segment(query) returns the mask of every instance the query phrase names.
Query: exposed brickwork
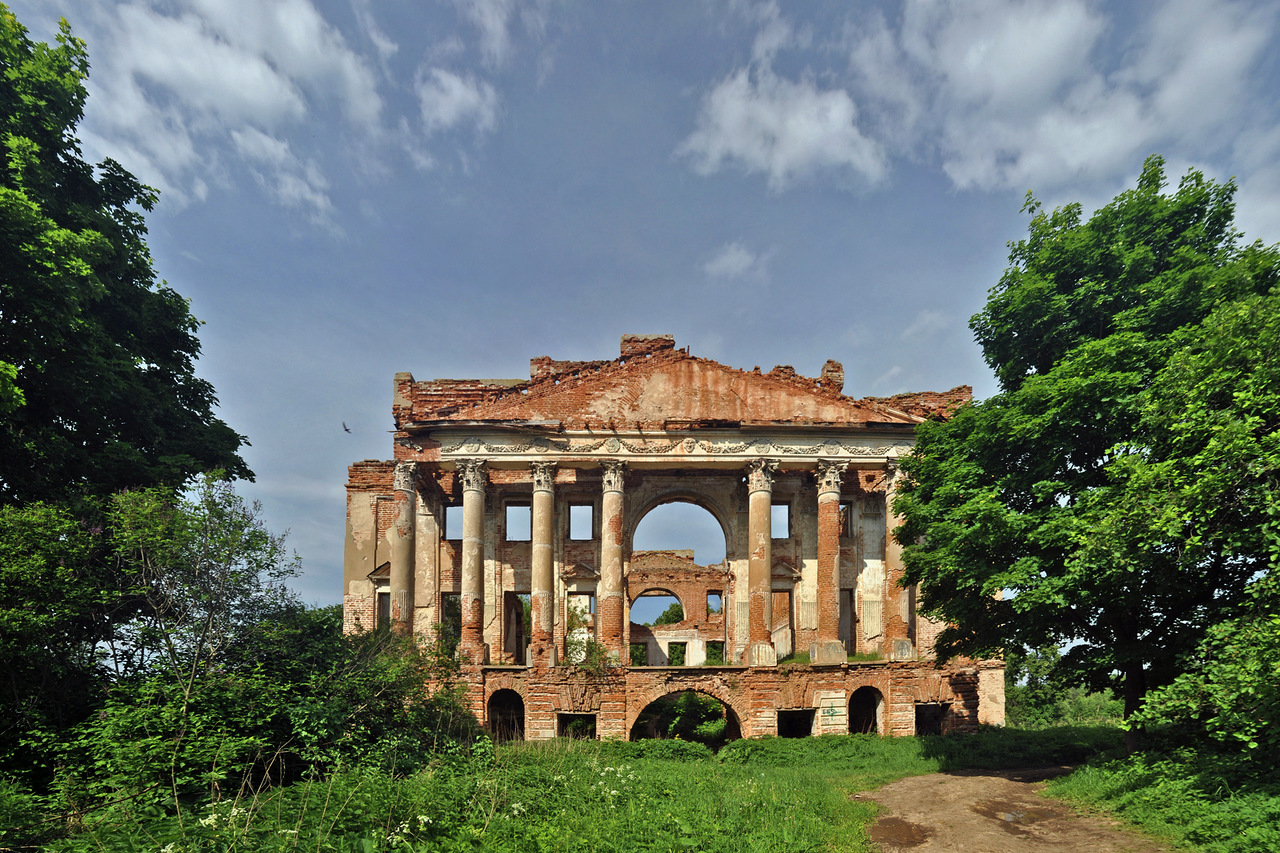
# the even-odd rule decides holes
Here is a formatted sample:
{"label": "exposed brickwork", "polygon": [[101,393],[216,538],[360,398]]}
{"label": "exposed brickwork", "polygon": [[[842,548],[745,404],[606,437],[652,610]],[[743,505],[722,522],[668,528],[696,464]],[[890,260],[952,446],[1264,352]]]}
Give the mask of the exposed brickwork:
{"label": "exposed brickwork", "polygon": [[[909,450],[914,425],[969,401],[970,388],[862,399],[844,395],[844,366],[830,359],[814,379],[788,366],[743,371],[690,355],[668,335],[627,335],[614,359],[573,362],[534,357],[527,380],[415,380],[407,372],[395,376],[393,461],[366,460],[349,467],[343,626],[349,631],[373,627],[380,591],[398,619],[438,620],[447,596],[459,596],[467,703],[486,722],[491,700],[510,711],[523,703],[526,738],[553,738],[568,714],[594,714],[598,736],[630,736],[637,717],[655,698],[693,689],[720,699],[742,736],[777,734],[779,711],[813,712],[813,733],[871,729],[911,735],[918,719],[957,732],[1004,719],[1000,661],[935,665],[927,654],[941,626],[916,616],[913,591],[899,587],[902,568],[890,507],[898,457]],[[698,566],[689,551],[630,551],[635,528],[651,508],[675,501],[691,502],[711,512],[725,533],[724,563]],[[584,611],[582,634],[604,644],[617,665],[596,677],[568,664],[570,607]],[[685,608],[681,624],[650,628],[627,621],[627,609],[650,589],[674,594]],[[521,595],[551,611],[550,634],[525,635]],[[591,512],[590,535],[570,538],[571,507]],[[813,666],[777,666],[772,661],[795,651],[812,653]],[[776,505],[787,507],[789,530],[773,529],[769,516]],[[630,666],[629,645],[645,644],[648,667]],[[686,667],[667,666],[672,643],[684,643]],[[724,666],[703,666],[712,643],[723,645]],[[877,654],[879,660],[847,664],[845,652]],[[522,507],[525,520],[509,528],[507,507]],[[722,596],[719,614],[706,609],[710,590]],[[407,625],[418,636],[431,636],[433,625]]]}

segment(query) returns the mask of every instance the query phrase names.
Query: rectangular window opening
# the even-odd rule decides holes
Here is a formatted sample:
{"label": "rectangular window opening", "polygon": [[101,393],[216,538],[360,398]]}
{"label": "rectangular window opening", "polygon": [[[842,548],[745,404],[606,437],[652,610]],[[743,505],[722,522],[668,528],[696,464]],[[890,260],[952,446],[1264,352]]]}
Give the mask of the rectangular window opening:
{"label": "rectangular window opening", "polygon": [[804,710],[778,710],[778,737],[783,738],[804,738],[812,735],[816,714],[815,710],[808,709]]}
{"label": "rectangular window opening", "polygon": [[723,611],[723,604],[722,591],[718,590],[708,590],[706,596],[706,609],[709,616],[721,615]]}
{"label": "rectangular window opening", "polygon": [[531,505],[526,503],[508,503],[505,508],[505,540],[509,542],[524,542],[531,541],[532,523],[532,512]]}
{"label": "rectangular window opening", "polygon": [[569,539],[575,541],[589,541],[594,539],[594,504],[571,504],[569,508]]}
{"label": "rectangular window opening", "polygon": [[684,642],[672,642],[668,644],[668,661],[670,666],[685,666],[686,656],[686,648],[687,644]]}
{"label": "rectangular window opening", "polygon": [[440,648],[450,657],[455,653],[460,641],[462,619],[460,595],[456,593],[442,593],[441,598],[440,620],[437,626],[437,637]]}
{"label": "rectangular window opening", "polygon": [[725,644],[723,641],[708,641],[706,645],[706,664],[710,666],[715,665],[723,665],[726,663],[724,654]]}
{"label": "rectangular window opening", "polygon": [[945,722],[952,703],[917,703],[915,707],[916,736],[931,735],[943,735],[945,728]]}
{"label": "rectangular window opening", "polygon": [[443,538],[447,540],[461,540],[463,533],[463,507],[459,505],[449,505],[444,507],[444,531]]}
{"label": "rectangular window opening", "polygon": [[771,539],[789,539],[791,535],[789,520],[790,504],[785,503],[772,503],[771,508]]}
{"label": "rectangular window opening", "polygon": [[574,739],[587,739],[592,740],[596,739],[596,714],[580,714],[558,713],[557,718],[557,736]]}
{"label": "rectangular window opening", "polygon": [[631,643],[629,646],[629,655],[630,665],[634,667],[648,666],[648,645],[645,643]]}
{"label": "rectangular window opening", "polygon": [[842,500],[839,505],[840,523],[840,537],[854,537],[854,520],[853,505],[852,501],[846,500]]}

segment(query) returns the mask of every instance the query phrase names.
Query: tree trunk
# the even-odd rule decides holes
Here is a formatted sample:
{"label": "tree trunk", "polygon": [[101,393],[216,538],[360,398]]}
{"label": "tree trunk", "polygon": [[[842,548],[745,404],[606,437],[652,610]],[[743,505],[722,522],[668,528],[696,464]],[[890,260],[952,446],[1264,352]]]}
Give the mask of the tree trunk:
{"label": "tree trunk", "polygon": [[[1126,669],[1124,675],[1124,700],[1125,704],[1124,715],[1126,722],[1141,707],[1146,690],[1145,668],[1141,662],[1132,662]],[[1126,747],[1129,755],[1134,754],[1138,749],[1141,734],[1140,730],[1130,726],[1126,733]]]}

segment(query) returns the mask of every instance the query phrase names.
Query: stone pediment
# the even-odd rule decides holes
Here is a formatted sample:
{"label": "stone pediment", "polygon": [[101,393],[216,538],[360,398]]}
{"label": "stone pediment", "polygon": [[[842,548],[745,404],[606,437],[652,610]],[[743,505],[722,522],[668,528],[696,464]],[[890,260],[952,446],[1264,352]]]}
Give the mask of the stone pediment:
{"label": "stone pediment", "polygon": [[818,378],[803,377],[785,365],[766,372],[735,369],[674,348],[674,341],[665,336],[642,338],[624,337],[622,355],[616,360],[592,362],[554,362],[547,358],[534,359],[531,380],[443,380],[416,383],[410,374],[398,374],[394,410],[398,429],[438,428],[446,424],[536,426],[548,429],[679,431],[695,428],[737,428],[745,426],[910,425],[923,421],[931,410],[969,399],[967,387],[936,395],[908,395],[883,399],[856,399],[843,395],[843,368],[829,361]]}
{"label": "stone pediment", "polygon": [[561,573],[561,578],[565,580],[599,580],[600,574],[598,570],[584,563],[576,563],[565,568]]}

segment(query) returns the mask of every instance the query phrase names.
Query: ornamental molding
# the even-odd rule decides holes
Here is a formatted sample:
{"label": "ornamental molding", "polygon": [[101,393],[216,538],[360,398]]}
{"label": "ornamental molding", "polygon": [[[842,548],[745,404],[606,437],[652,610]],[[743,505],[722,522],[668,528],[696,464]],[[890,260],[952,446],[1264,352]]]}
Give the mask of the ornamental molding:
{"label": "ornamental molding", "polygon": [[770,457],[791,460],[828,458],[833,460],[895,459],[910,452],[911,441],[872,444],[832,438],[795,439],[694,437],[652,439],[638,436],[611,436],[600,438],[511,437],[492,435],[445,439],[439,450],[442,459],[479,456],[504,457],[537,457],[547,455],[578,458],[649,457],[692,459],[707,461]]}
{"label": "ornamental molding", "polygon": [[622,492],[623,488],[623,479],[625,463],[613,460],[607,460],[602,463],[602,491]]}
{"label": "ornamental molding", "polygon": [[393,478],[393,487],[395,491],[415,493],[417,482],[417,464],[413,462],[398,462],[395,467]]}
{"label": "ornamental molding", "polygon": [[553,491],[556,467],[556,463],[539,461],[531,464],[531,468],[533,476],[533,491]]}
{"label": "ornamental molding", "polygon": [[840,492],[842,488],[843,478],[849,464],[847,460],[819,459],[817,472],[818,478],[818,493]]}
{"label": "ornamental molding", "polygon": [[772,459],[756,459],[748,462],[747,467],[748,488],[749,492],[772,491],[774,476],[779,466],[779,461]]}
{"label": "ornamental molding", "polygon": [[457,464],[458,470],[461,475],[464,491],[485,491],[487,479],[486,468],[486,461],[482,459],[458,459]]}

